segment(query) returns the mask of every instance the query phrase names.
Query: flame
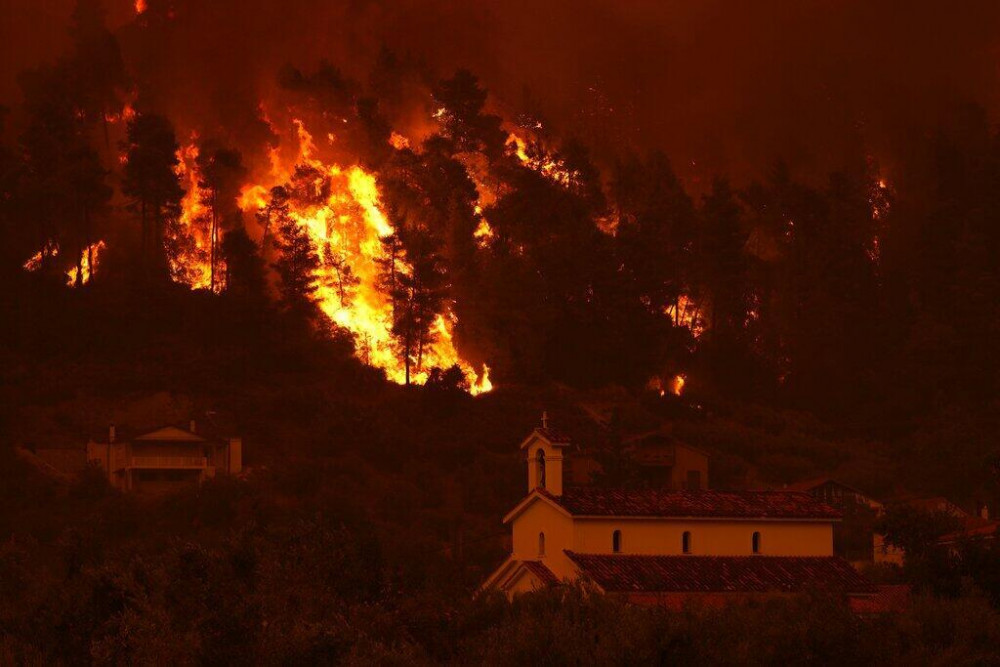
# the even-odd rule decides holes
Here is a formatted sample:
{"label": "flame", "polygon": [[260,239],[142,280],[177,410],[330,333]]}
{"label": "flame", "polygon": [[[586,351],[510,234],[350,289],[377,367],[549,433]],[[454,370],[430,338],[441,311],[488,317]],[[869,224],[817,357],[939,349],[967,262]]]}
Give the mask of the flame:
{"label": "flame", "polygon": [[23,268],[30,272],[35,272],[41,268],[46,257],[54,257],[59,255],[59,245],[49,242],[40,250],[23,264]]}
{"label": "flame", "polygon": [[[395,232],[383,210],[377,176],[358,165],[346,166],[324,163],[311,133],[303,121],[295,119],[291,122],[298,140],[298,154],[294,165],[313,169],[317,175],[314,192],[322,199],[291,197],[289,215],[293,222],[310,236],[322,261],[316,276],[318,306],[327,318],[355,336],[357,353],[364,363],[383,369],[390,381],[405,383],[406,368],[397,355],[392,337],[393,308],[391,300],[380,288],[380,262],[385,260],[382,240]],[[177,172],[187,188],[179,224],[174,237],[183,250],[171,267],[175,279],[196,288],[209,286],[208,239],[205,221],[207,210],[203,203],[196,160],[199,152],[194,138],[191,144],[179,151]],[[421,353],[419,367],[411,369],[411,383],[424,384],[432,368],[449,368],[457,364],[462,369],[473,395],[492,390],[488,366],[478,372],[459,355],[452,340],[456,317],[449,307],[437,315],[431,328],[433,341]],[[272,186],[288,184],[295,169],[287,169],[276,149],[271,152],[271,173],[265,182],[249,183],[242,187],[238,203],[245,212],[262,210],[270,203]],[[412,269],[404,257],[396,259],[396,270],[407,275]]]}
{"label": "flame", "polygon": [[[99,263],[100,254],[106,246],[103,240],[90,245],[82,250],[81,254],[80,269],[82,273],[81,284],[86,284],[92,279]],[[71,284],[76,284],[77,278],[77,268],[73,267],[66,274]],[[91,265],[91,257],[93,261],[93,265]]]}
{"label": "flame", "polygon": [[672,378],[669,387],[670,392],[677,396],[681,396],[687,379],[686,375],[682,374],[678,374]]}
{"label": "flame", "polygon": [[394,148],[398,150],[404,150],[410,148],[410,142],[408,138],[392,130],[389,140],[389,144]]}
{"label": "flame", "polygon": [[481,217],[476,229],[474,231],[474,237],[479,247],[486,247],[494,237],[494,231],[486,219]]}
{"label": "flame", "polygon": [[196,135],[192,135],[190,143],[177,151],[178,163],[174,169],[186,191],[181,203],[181,214],[177,225],[168,227],[166,234],[167,243],[175,249],[170,258],[170,272],[173,279],[194,289],[208,289],[211,285],[211,247],[209,211],[204,202],[204,194],[200,185],[201,175],[197,163],[199,152]]}
{"label": "flame", "polygon": [[[86,284],[92,279],[99,263],[100,254],[106,247],[105,241],[101,240],[81,249],[80,269],[82,273],[81,284]],[[59,256],[60,250],[59,245],[49,241],[43,249],[38,251],[22,265],[24,270],[34,272],[41,269],[46,258]],[[70,285],[76,285],[78,272],[77,266],[73,266],[65,273]],[[91,257],[94,261],[91,266]]]}
{"label": "flame", "polygon": [[137,15],[141,15],[146,12],[148,7],[147,0],[135,0],[134,5],[134,9]]}
{"label": "flame", "polygon": [[512,152],[522,164],[536,171],[562,186],[567,188],[577,184],[579,179],[578,173],[569,169],[563,160],[547,150],[536,140],[529,142],[511,131],[506,142],[508,150]]}
{"label": "flame", "polygon": [[674,322],[678,326],[682,326],[688,328],[696,339],[706,330],[705,320],[703,316],[701,307],[696,303],[686,294],[681,294],[678,299],[676,304],[672,304],[666,307],[665,312]]}

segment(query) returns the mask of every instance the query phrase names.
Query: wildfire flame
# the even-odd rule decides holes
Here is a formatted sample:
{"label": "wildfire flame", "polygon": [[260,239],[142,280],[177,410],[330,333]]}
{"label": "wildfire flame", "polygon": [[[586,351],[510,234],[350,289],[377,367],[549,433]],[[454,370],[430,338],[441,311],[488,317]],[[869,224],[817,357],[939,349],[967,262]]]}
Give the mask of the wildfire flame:
{"label": "wildfire flame", "polygon": [[[396,353],[391,336],[393,313],[391,300],[379,287],[380,263],[386,260],[382,240],[395,232],[382,208],[376,175],[357,165],[347,166],[323,163],[312,135],[301,120],[293,120],[300,150],[294,165],[315,171],[314,196],[289,198],[289,218],[310,237],[322,261],[316,273],[317,301],[322,312],[333,322],[354,334],[359,357],[370,365],[383,369],[390,380],[403,384],[406,376],[405,366]],[[179,224],[172,237],[186,251],[179,254],[171,269],[175,279],[196,288],[209,286],[209,240],[204,222],[207,213],[199,183],[196,142],[180,150],[177,172],[187,189]],[[457,354],[453,339],[455,315],[448,309],[438,314],[431,329],[433,341],[421,354],[419,368],[411,368],[411,382],[425,383],[431,369],[460,366],[474,395],[491,390],[488,366],[478,372]],[[265,183],[249,183],[242,188],[239,203],[244,212],[264,210],[271,200],[270,187],[289,184],[295,169],[284,169],[276,152],[272,152],[272,173]],[[406,275],[412,270],[404,257],[396,259],[396,270]],[[266,254],[267,239],[261,239]]]}
{"label": "wildfire flame", "polygon": [[704,332],[706,327],[704,318],[701,307],[696,303],[686,294],[681,294],[675,304],[667,306],[665,313],[674,321],[675,325],[685,327],[689,329],[694,337],[697,338]]}
{"label": "wildfire flame", "polygon": [[[99,263],[100,254],[106,247],[105,241],[101,240],[82,249],[79,265],[82,276],[79,284],[86,284],[92,279]],[[44,248],[36,253],[23,264],[25,271],[34,272],[41,269],[46,259],[60,256],[60,250],[58,245],[50,243]],[[78,274],[77,266],[72,266],[65,274],[70,285],[76,285]]]}

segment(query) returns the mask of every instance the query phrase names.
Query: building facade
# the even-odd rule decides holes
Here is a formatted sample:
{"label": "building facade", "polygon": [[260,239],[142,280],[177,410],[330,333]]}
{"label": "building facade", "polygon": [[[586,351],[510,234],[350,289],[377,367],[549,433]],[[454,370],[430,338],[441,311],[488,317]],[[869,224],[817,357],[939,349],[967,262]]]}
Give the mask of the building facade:
{"label": "building facade", "polygon": [[219,439],[198,433],[196,425],[192,420],[187,429],[175,426],[168,426],[126,438],[120,438],[116,426],[109,427],[106,441],[89,440],[86,450],[88,464],[97,466],[106,474],[111,485],[123,491],[155,492],[166,491],[188,484],[197,484],[218,474],[238,475],[242,469],[242,442],[240,438]]}
{"label": "building facade", "polygon": [[563,486],[564,453],[568,450],[569,439],[545,428],[535,430],[520,446],[528,463],[528,495],[503,518],[512,530],[512,554],[482,585],[511,595],[558,583],[583,580],[605,593],[624,594],[634,601],[679,604],[694,596],[705,600],[731,599],[735,595],[782,594],[817,588],[859,599],[875,595],[875,588],[845,561],[833,555],[833,528],[841,513],[805,493],[784,491],[734,492],[654,489],[624,490]]}

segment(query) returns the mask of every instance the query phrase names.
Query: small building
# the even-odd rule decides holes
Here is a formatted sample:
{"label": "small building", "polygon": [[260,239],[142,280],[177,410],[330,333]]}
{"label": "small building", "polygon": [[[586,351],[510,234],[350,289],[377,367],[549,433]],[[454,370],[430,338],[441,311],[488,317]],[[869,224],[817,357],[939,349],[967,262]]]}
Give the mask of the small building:
{"label": "small building", "polygon": [[[978,517],[974,516],[946,498],[939,497],[898,497],[894,504],[907,506],[921,513],[929,515],[944,515],[954,518],[961,527],[958,531],[942,538],[942,543],[950,546],[959,541],[965,532],[970,536],[981,536],[982,531],[990,532],[993,522],[986,517]],[[874,562],[878,564],[903,566],[906,556],[905,550],[887,541],[884,535],[875,532],[873,539]]]}
{"label": "small building", "polygon": [[709,454],[666,434],[654,433],[632,438],[625,443],[643,479],[650,488],[660,488],[674,490],[701,490],[709,488]]}
{"label": "small building", "polygon": [[874,597],[876,588],[845,561],[833,555],[833,525],[840,520],[841,512],[803,492],[777,491],[712,491],[700,489],[664,490],[660,489],[630,490],[563,486],[564,455],[570,440],[543,427],[532,432],[520,446],[528,463],[528,495],[503,518],[513,531],[511,556],[483,583],[483,588],[499,590],[510,596],[560,582],[587,581],[601,592],[626,595],[632,602],[679,605],[692,598],[711,603],[749,596],[793,593],[818,588],[856,600]]}
{"label": "small building", "polygon": [[814,497],[834,507],[843,509],[848,506],[865,506],[880,515],[884,510],[884,504],[855,488],[829,477],[820,477],[812,479],[805,480],[786,485],[785,489],[792,491],[800,491],[808,493]]}
{"label": "small building", "polygon": [[785,485],[785,490],[804,492],[825,503],[842,511],[843,519],[834,527],[834,553],[854,563],[871,562],[875,560],[876,552],[875,528],[878,517],[884,514],[885,508],[882,503],[860,490],[829,477],[820,477]]}
{"label": "small building", "polygon": [[149,492],[166,491],[188,484],[197,484],[220,473],[234,475],[242,471],[242,442],[240,438],[221,439],[198,433],[195,421],[191,421],[187,428],[167,426],[126,438],[121,438],[115,425],[109,427],[106,441],[89,440],[86,447],[87,463],[97,466],[106,474],[111,485],[121,490]]}

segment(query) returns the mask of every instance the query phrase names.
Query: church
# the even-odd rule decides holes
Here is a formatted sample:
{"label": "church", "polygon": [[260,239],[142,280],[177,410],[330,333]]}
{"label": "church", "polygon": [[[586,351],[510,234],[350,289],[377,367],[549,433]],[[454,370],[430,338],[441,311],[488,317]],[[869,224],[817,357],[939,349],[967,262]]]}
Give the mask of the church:
{"label": "church", "polygon": [[714,605],[744,597],[785,594],[816,590],[846,598],[853,607],[865,608],[878,592],[875,586],[843,559],[833,556],[833,530],[842,513],[807,493],[790,491],[723,491],[692,489],[672,490],[663,489],[629,490],[563,486],[563,469],[571,440],[542,424],[520,444],[527,464],[527,494],[502,520],[512,531],[512,555],[483,583],[482,590],[498,590],[511,597],[519,593],[568,582],[584,581],[600,592],[625,596],[631,602],[679,607],[691,599]]}

